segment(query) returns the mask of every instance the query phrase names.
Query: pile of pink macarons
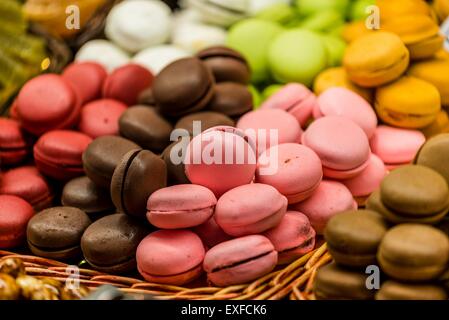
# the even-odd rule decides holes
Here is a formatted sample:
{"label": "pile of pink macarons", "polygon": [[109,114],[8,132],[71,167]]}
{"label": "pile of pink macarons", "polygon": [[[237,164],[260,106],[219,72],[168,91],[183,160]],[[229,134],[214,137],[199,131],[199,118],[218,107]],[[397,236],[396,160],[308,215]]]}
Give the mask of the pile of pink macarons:
{"label": "pile of pink macarons", "polygon": [[142,241],[137,251],[137,262],[140,273],[149,281],[178,284],[184,284],[197,278],[204,270],[207,274],[209,282],[218,286],[225,286],[246,283],[265,275],[280,265],[292,262],[315,248],[315,235],[321,235],[329,219],[340,212],[363,206],[368,196],[377,189],[389,170],[412,161],[426,137],[419,131],[400,129],[378,124],[374,110],[362,97],[344,88],[330,88],[318,97],[301,84],[288,84],[263,103],[261,107],[242,116],[234,127],[213,127],[194,137],[187,146],[184,161],[186,175],[193,184],[172,186],[158,190],[149,197],[147,217],[150,223],[162,229],[151,234]]}

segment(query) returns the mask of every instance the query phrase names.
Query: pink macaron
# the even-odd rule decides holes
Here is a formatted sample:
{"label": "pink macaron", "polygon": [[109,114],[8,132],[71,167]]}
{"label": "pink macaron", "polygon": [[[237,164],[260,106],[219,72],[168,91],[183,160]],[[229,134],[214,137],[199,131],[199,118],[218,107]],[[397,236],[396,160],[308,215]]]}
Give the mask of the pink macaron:
{"label": "pink macaron", "polygon": [[287,208],[288,202],[287,198],[280,193],[273,187],[269,185],[258,183],[249,184],[237,187],[227,192],[222,196],[218,200],[215,211],[215,218],[218,225],[228,234],[237,237],[247,235],[260,233],[265,231],[278,225],[285,214]]}
{"label": "pink macaron", "polygon": [[230,127],[215,127],[205,131],[192,139],[187,148],[186,153],[184,158],[185,172],[189,180],[194,184],[205,186],[215,194],[217,198],[227,191],[238,186],[250,183],[254,177],[256,169],[256,156],[252,144],[242,135],[240,131]]}
{"label": "pink macaron", "polygon": [[306,124],[311,117],[313,109],[317,107],[317,100],[315,94],[302,84],[296,83],[291,83],[286,85],[267,99],[261,106],[260,109],[281,109],[288,112],[295,117],[303,128]]}
{"label": "pink macaron", "polygon": [[80,98],[83,105],[89,102],[100,98],[103,84],[107,76],[107,72],[103,66],[94,62],[75,62],[66,67],[62,73],[62,77],[70,82],[75,91]]}
{"label": "pink macaron", "polygon": [[17,115],[24,129],[35,135],[40,135],[50,130],[71,128],[78,122],[81,109],[81,100],[76,93],[69,81],[56,74],[43,74],[28,81],[22,88],[17,97]]}
{"label": "pink macaron", "polygon": [[367,167],[357,176],[347,180],[340,181],[348,188],[359,205],[364,205],[366,201],[370,194],[379,188],[382,181],[388,172],[383,162],[380,158],[373,154],[371,154],[369,163]]}
{"label": "pink macaron", "polygon": [[227,241],[233,239],[233,237],[225,233],[216,222],[215,218],[213,216],[204,223],[192,229],[201,239],[206,246],[210,248],[222,242]]}
{"label": "pink macaron", "polygon": [[195,227],[204,223],[212,217],[217,200],[213,192],[203,186],[191,184],[181,184],[160,189],[154,192],[149,198],[147,204],[147,212],[146,217],[151,224],[162,229],[178,229]]}
{"label": "pink macaron", "polygon": [[327,116],[338,116],[345,117],[353,121],[363,129],[369,139],[373,135],[377,125],[377,117],[375,112],[369,103],[362,97],[350,90],[340,87],[334,87],[327,90],[320,94],[317,100],[318,102],[313,110],[313,114],[315,119]]}
{"label": "pink macaron", "polygon": [[278,259],[278,255],[273,245],[268,238],[261,235],[250,235],[224,242],[217,245],[208,251],[205,256],[203,266],[207,274],[208,281],[214,285],[219,286],[228,286],[241,284],[250,282],[267,274],[275,268]]}
{"label": "pink macaron", "polygon": [[253,140],[256,141],[258,154],[260,154],[268,148],[275,145],[285,143],[299,143],[303,132],[300,125],[294,116],[283,110],[279,109],[263,109],[249,112],[242,116],[237,123],[237,127],[245,132],[246,135],[253,137]]}
{"label": "pink macaron", "polygon": [[303,255],[313,250],[315,245],[315,231],[312,227],[308,218],[300,212],[292,211],[288,211],[285,215],[278,226],[267,231],[264,234],[273,244],[278,254],[278,264],[287,264],[297,259]]}
{"label": "pink macaron", "polygon": [[424,143],[426,140],[424,135],[421,131],[391,127],[386,125],[379,125],[377,128],[373,136],[370,140],[371,151],[380,158],[390,170],[402,165],[410,163],[414,158],[419,149]]}
{"label": "pink macaron", "polygon": [[317,234],[323,234],[326,224],[331,217],[341,212],[348,210],[357,208],[357,204],[354,200],[350,191],[345,185],[337,181],[323,180],[318,187],[312,196],[304,201],[291,206],[291,209],[297,211],[304,213],[309,219]]}
{"label": "pink macaron", "polygon": [[369,163],[370,150],[369,141],[364,131],[356,124],[353,121],[343,117],[333,116],[327,116],[316,120],[307,128],[302,137],[302,144],[310,148],[315,151],[322,161],[324,176],[333,179],[347,179],[358,175]]}
{"label": "pink macaron", "polygon": [[32,205],[35,211],[38,212],[51,206],[53,198],[53,194],[49,184],[45,178],[38,170],[35,166],[24,166],[8,170],[3,173],[3,177],[0,186],[0,194],[4,194],[17,196],[25,200]]}
{"label": "pink macaron", "polygon": [[88,145],[93,141],[90,137],[80,132],[68,130],[54,130],[42,135],[34,146],[33,152],[36,165],[40,172],[48,176],[58,180],[68,180],[81,175],[84,173],[82,159],[82,155]]}
{"label": "pink macaron", "polygon": [[99,99],[91,102],[82,107],[80,121],[78,126],[80,131],[88,135],[93,138],[95,138],[106,135],[118,135],[119,129],[118,121],[122,114],[126,111],[127,107],[125,104],[119,101],[111,99]]}
{"label": "pink macaron", "polygon": [[129,106],[134,105],[138,102],[138,98],[141,93],[152,85],[154,78],[153,74],[145,68],[136,64],[128,64],[114,70],[112,74],[108,75],[104,82],[102,92],[104,98],[108,98],[118,100]]}
{"label": "pink macaron", "polygon": [[30,152],[30,140],[28,136],[23,131],[19,122],[15,120],[11,119],[4,118],[0,118],[0,165],[15,165],[21,162],[26,159]]}
{"label": "pink macaron", "polygon": [[256,172],[256,182],[270,185],[276,188],[282,194],[287,197],[289,204],[299,202],[305,199],[311,195],[321,182],[323,175],[321,160],[313,150],[303,145],[292,143],[286,143],[269,148],[258,157],[258,166]]}
{"label": "pink macaron", "polygon": [[136,257],[138,271],[147,281],[151,282],[176,285],[183,285],[199,277],[203,271],[202,266],[205,254],[205,249],[201,240],[194,232],[186,230],[160,230],[152,233],[143,239],[137,248]]}
{"label": "pink macaron", "polygon": [[18,246],[24,241],[28,222],[34,214],[34,211],[31,205],[23,199],[16,196],[8,195],[0,195],[0,248],[6,249]]}

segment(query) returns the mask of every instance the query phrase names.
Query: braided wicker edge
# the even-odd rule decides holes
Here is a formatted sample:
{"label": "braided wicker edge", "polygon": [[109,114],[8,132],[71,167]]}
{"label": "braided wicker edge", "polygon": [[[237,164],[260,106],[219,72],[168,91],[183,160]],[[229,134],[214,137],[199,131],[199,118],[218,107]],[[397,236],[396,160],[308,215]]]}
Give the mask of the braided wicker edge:
{"label": "braided wicker edge", "polygon": [[[331,256],[327,251],[327,247],[325,243],[322,246],[305,255],[288,265],[284,269],[275,271],[248,284],[225,287],[213,287],[191,288],[146,282],[140,279],[106,274],[98,271],[83,268],[79,269],[79,283],[91,289],[107,284],[112,285],[124,292],[136,296],[151,295],[157,299],[170,300],[278,300],[287,298],[293,300],[310,300],[314,299],[312,292],[313,283],[317,269],[331,261]],[[67,264],[53,260],[30,255],[23,255],[0,250],[0,261],[9,258],[20,258],[24,263],[27,274],[36,277],[45,277],[64,282],[72,275]]]}

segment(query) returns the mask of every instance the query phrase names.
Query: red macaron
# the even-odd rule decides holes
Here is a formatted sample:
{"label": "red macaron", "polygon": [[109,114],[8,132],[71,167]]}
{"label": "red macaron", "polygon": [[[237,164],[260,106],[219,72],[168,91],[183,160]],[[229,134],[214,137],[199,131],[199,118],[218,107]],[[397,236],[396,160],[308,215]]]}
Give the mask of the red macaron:
{"label": "red macaron", "polygon": [[15,120],[11,119],[4,118],[0,118],[0,165],[13,165],[17,164],[21,162],[26,158],[30,151],[30,140],[21,128],[20,123]]}
{"label": "red macaron", "polygon": [[115,69],[113,73],[108,76],[105,81],[103,87],[103,97],[119,100],[129,106],[136,104],[138,102],[138,98],[141,93],[152,85],[154,77],[152,73],[145,68],[136,64],[128,64],[119,68]]}
{"label": "red macaron", "polygon": [[30,204],[24,200],[18,197],[9,195],[0,195],[0,248],[5,248],[3,249],[12,248],[18,246],[24,241],[28,222],[34,214],[34,210]]}
{"label": "red macaron", "polygon": [[108,74],[103,66],[94,62],[75,62],[66,67],[62,75],[63,78],[69,81],[80,98],[83,105],[101,97],[103,84]]}
{"label": "red macaron", "polygon": [[8,170],[3,173],[3,178],[0,187],[0,194],[12,195],[17,196],[25,200],[32,205],[35,211],[38,212],[51,206],[53,198],[52,190],[45,178],[38,170],[35,166],[24,166]]}
{"label": "red macaron", "polygon": [[68,180],[83,174],[82,155],[84,151],[92,141],[90,137],[83,133],[67,130],[54,130],[42,135],[34,146],[34,157],[37,168],[44,174],[58,180]]}
{"label": "red macaron", "polygon": [[128,108],[125,104],[119,101],[111,99],[101,99],[90,102],[82,108],[79,126],[79,130],[93,138],[95,138],[106,135],[118,135],[119,131],[119,119],[124,111]]}
{"label": "red macaron", "polygon": [[81,108],[81,102],[75,91],[70,83],[59,75],[53,74],[45,74],[36,77],[27,82],[22,88],[18,95],[16,103],[17,115],[24,129],[29,132],[35,135],[41,135],[48,131],[58,129],[66,129],[74,126],[78,121]]}

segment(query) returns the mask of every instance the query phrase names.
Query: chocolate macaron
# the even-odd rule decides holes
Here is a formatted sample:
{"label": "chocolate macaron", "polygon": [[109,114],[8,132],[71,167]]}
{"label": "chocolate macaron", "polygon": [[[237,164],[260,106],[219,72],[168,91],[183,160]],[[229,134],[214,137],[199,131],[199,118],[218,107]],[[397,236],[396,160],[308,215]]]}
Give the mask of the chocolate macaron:
{"label": "chocolate macaron", "polygon": [[414,163],[425,166],[431,168],[441,174],[446,180],[449,184],[449,168],[448,164],[449,158],[449,133],[444,134],[440,134],[430,139],[422,145],[415,158]]}
{"label": "chocolate macaron", "polygon": [[[179,139],[181,140],[176,141],[171,144],[163,151],[162,156],[167,168],[167,173],[168,181],[169,185],[182,184],[186,184],[191,182],[187,177],[185,171],[185,167],[183,161],[183,147],[185,148],[188,143],[184,146],[182,145],[185,143],[183,139]],[[181,161],[174,161],[174,157],[181,159]]]}
{"label": "chocolate macaron", "polygon": [[215,46],[204,49],[196,55],[200,59],[211,69],[217,82],[224,82],[228,81],[246,84],[250,83],[251,73],[248,63],[244,57],[238,52],[230,48],[222,46]]}
{"label": "chocolate macaron", "polygon": [[144,224],[125,214],[114,214],[102,218],[90,225],[82,235],[81,244],[82,251],[85,259],[94,269],[110,273],[121,273],[130,271],[136,268],[136,264],[135,255],[137,247],[141,240],[148,234],[149,230]]}
{"label": "chocolate macaron", "polygon": [[33,254],[42,257],[53,259],[69,259],[77,257],[81,252],[80,247],[80,243],[82,235],[91,222],[86,213],[79,209],[72,207],[54,207],[42,211],[33,216],[29,222],[27,228],[27,237],[28,245]]}
{"label": "chocolate macaron", "polygon": [[253,98],[251,93],[247,86],[239,83],[229,82],[223,82],[217,84],[215,88],[215,92],[214,96],[210,102],[208,106],[209,110],[222,113],[230,117],[234,118],[239,117],[247,112],[251,111],[253,108]]}
{"label": "chocolate macaron", "polygon": [[367,210],[353,210],[340,213],[331,218],[326,227],[324,235],[328,245],[328,249],[336,263],[351,267],[365,267],[371,264],[375,264],[377,251],[379,245],[388,228],[387,224],[381,215],[376,212]]}
{"label": "chocolate macaron", "polygon": [[111,199],[109,189],[102,188],[97,185],[90,179],[86,176],[73,179],[66,183],[63,189],[61,199],[61,203],[65,206],[75,207],[87,213],[91,218],[114,211],[114,205]]}
{"label": "chocolate macaron", "polygon": [[170,135],[173,129],[171,123],[166,120],[153,108],[141,105],[139,106],[134,106],[127,109],[122,115],[119,120],[119,127],[120,135],[133,141],[142,147],[157,152],[161,152],[170,142]]}
{"label": "chocolate macaron", "polygon": [[179,116],[200,110],[206,107],[206,106],[212,98],[214,93],[215,81],[211,71],[203,62],[196,58],[183,58],[172,63],[162,70],[155,79],[153,85],[153,96],[162,114],[169,116]]}
{"label": "chocolate macaron", "polygon": [[392,280],[388,280],[382,284],[381,288],[376,294],[375,299],[378,300],[447,300],[448,296],[443,287],[433,284],[419,284],[405,283],[397,282]]}
{"label": "chocolate macaron", "polygon": [[113,175],[110,188],[112,200],[116,207],[119,211],[125,213],[138,217],[144,218],[146,214],[147,202],[148,198],[153,192],[166,186],[167,176],[167,171],[165,163],[161,158],[150,151],[146,150],[137,149],[132,150],[125,154],[116,168]]}
{"label": "chocolate macaron", "polygon": [[[193,136],[213,127],[220,126],[234,126],[235,124],[233,120],[223,113],[210,111],[200,111],[202,112],[193,113],[185,116],[179,119],[175,125],[175,129],[183,129],[187,131],[191,136]],[[197,125],[200,124],[200,132],[194,132],[196,128],[195,125]]]}
{"label": "chocolate macaron", "polygon": [[121,137],[113,136],[103,136],[94,140],[87,148],[82,157],[84,169],[87,176],[98,185],[105,188],[109,188],[111,179],[114,171],[116,167],[124,155],[131,150],[139,149],[139,146],[130,140]]}

